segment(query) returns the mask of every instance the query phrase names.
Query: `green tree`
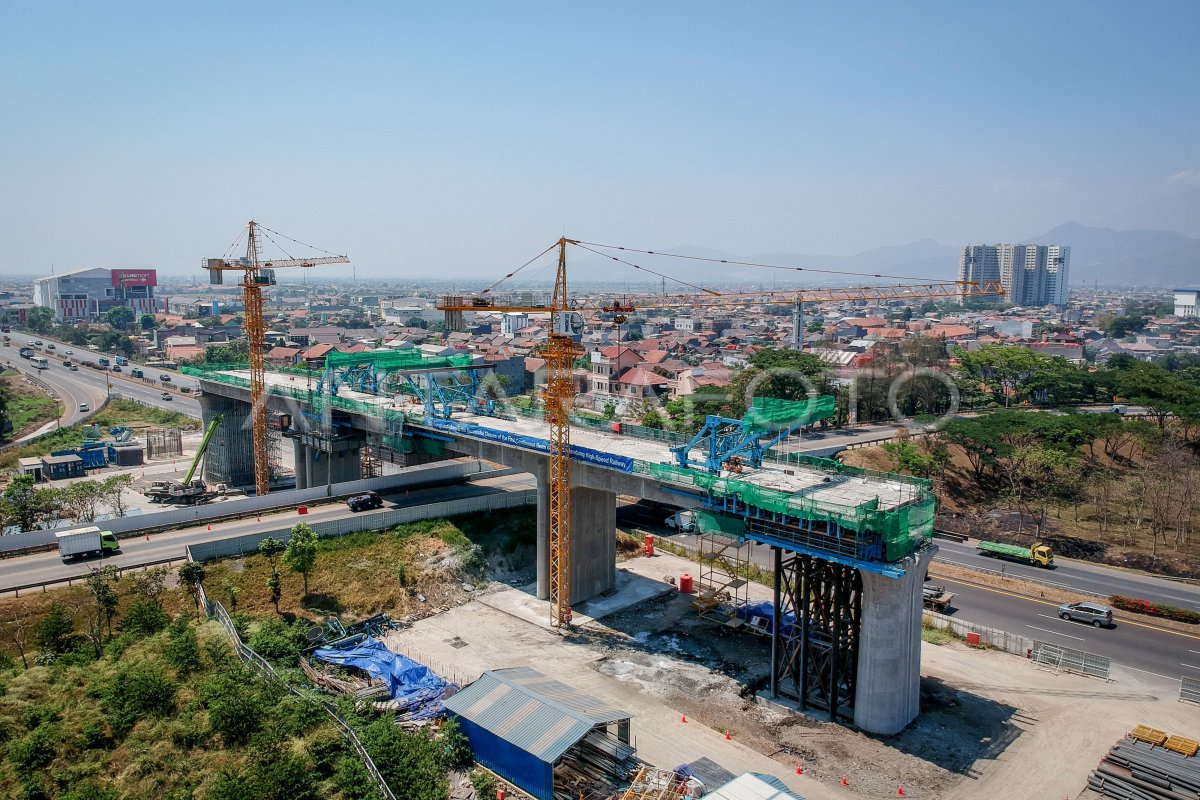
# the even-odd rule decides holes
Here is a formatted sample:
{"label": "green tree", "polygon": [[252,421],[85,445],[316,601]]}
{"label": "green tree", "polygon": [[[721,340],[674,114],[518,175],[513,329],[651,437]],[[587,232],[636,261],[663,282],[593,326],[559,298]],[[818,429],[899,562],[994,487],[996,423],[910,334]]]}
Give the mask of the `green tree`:
{"label": "green tree", "polygon": [[192,596],[197,609],[199,609],[199,593],[206,576],[206,570],[200,562],[187,562],[180,567],[178,573],[180,582],[189,592]]}
{"label": "green tree", "polygon": [[6,526],[16,526],[22,531],[30,531],[36,529],[42,521],[57,515],[61,495],[54,489],[38,487],[32,475],[20,475],[12,478],[0,495],[0,520]]}
{"label": "green tree", "polygon": [[105,631],[111,639],[112,627],[112,619],[119,605],[119,597],[114,588],[120,576],[115,567],[107,566],[99,569],[92,569],[86,580],[86,584],[95,606],[95,616],[89,616],[88,629],[88,638],[92,641],[96,656],[100,657]]}
{"label": "green tree", "polygon": [[157,326],[157,322],[153,314],[143,314],[139,319],[139,326],[144,331],[154,330]]}
{"label": "green tree", "polygon": [[311,527],[305,523],[299,523],[291,529],[291,534],[283,556],[284,563],[294,572],[302,573],[303,579],[303,595],[308,596],[308,581],[309,575],[315,565],[317,556],[317,536]]}
{"label": "green tree", "polygon": [[172,623],[169,630],[169,638],[165,653],[168,663],[184,675],[197,671],[202,665],[198,641],[194,629],[186,615],[180,614]]}
{"label": "green tree", "polygon": [[106,313],[105,318],[106,322],[114,329],[120,331],[124,331],[128,330],[135,320],[136,316],[132,309],[127,306],[114,306]]}
{"label": "green tree", "polygon": [[51,328],[53,320],[53,311],[47,307],[38,306],[28,310],[26,317],[26,327],[31,331],[44,334],[49,332]]}
{"label": "green tree", "polygon": [[955,375],[962,383],[987,387],[998,404],[1008,407],[1014,402],[1019,402],[1029,395],[1027,383],[1040,380],[1044,385],[1051,382],[1045,373],[1057,368],[1052,359],[1025,347],[1015,347],[1000,345],[984,345],[977,350],[969,352],[959,347],[954,347],[954,353],[959,363]]}
{"label": "green tree", "polygon": [[396,793],[397,800],[444,800],[449,790],[445,773],[448,765],[444,747],[424,731],[409,733],[399,728],[389,720],[382,719],[371,723],[361,735],[364,745],[387,782]]}
{"label": "green tree", "polygon": [[67,652],[73,648],[77,640],[74,622],[67,610],[62,604],[55,602],[50,607],[47,614],[37,628],[34,641],[39,654],[60,655]]}

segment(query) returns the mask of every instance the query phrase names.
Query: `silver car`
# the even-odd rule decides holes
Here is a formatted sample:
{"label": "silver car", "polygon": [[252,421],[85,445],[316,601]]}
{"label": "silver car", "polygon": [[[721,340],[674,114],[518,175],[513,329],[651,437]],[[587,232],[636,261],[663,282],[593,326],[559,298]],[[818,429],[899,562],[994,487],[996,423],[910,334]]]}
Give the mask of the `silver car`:
{"label": "silver car", "polygon": [[1097,603],[1085,602],[1062,604],[1058,609],[1059,616],[1064,620],[1089,622],[1095,627],[1111,627],[1113,623],[1113,612],[1111,608]]}

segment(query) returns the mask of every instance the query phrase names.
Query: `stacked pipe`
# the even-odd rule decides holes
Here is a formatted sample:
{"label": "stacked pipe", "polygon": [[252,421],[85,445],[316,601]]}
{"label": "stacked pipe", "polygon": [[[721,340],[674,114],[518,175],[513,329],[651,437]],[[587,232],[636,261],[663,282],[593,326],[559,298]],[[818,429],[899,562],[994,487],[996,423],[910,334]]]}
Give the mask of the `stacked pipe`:
{"label": "stacked pipe", "polygon": [[1177,753],[1129,737],[1116,743],[1088,779],[1088,787],[1105,796],[1122,800],[1200,800],[1200,760]]}
{"label": "stacked pipe", "polygon": [[564,754],[555,768],[555,797],[559,800],[577,800],[581,797],[609,797],[616,787],[627,782],[639,767],[634,748],[601,731],[593,730]]}

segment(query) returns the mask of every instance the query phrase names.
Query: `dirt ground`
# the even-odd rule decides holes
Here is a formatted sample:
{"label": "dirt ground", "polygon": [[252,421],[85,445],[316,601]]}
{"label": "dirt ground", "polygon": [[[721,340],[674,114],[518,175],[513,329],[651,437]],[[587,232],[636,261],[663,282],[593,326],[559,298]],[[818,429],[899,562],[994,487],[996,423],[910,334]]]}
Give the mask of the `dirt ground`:
{"label": "dirt ground", "polygon": [[[808,799],[895,797],[901,785],[906,796],[955,800],[1076,796],[1085,788],[1087,775],[1107,749],[1134,725],[1145,724],[1192,738],[1200,735],[1200,709],[1177,701],[1177,685],[1129,678],[1111,682],[1043,671],[1020,657],[953,644],[922,646],[922,715],[897,736],[874,736],[780,708],[753,694],[766,683],[770,642],[764,637],[736,632],[695,616],[688,598],[662,584],[665,593],[600,619],[563,638],[544,626],[506,611],[497,594],[522,590],[504,586],[471,603],[428,618],[389,636],[389,645],[416,657],[425,655],[469,673],[526,664],[634,714],[633,733],[641,756],[659,767],[673,767],[705,756],[734,774],[747,770],[774,773]],[[625,560],[620,566],[642,580],[661,583],[664,576],[696,571],[696,565],[674,555]]]}

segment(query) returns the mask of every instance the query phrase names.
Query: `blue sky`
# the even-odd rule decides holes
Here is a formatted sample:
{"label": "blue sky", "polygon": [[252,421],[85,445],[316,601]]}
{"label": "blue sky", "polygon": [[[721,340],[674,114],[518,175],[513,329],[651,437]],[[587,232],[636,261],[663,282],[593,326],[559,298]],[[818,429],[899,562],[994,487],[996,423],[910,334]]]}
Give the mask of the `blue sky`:
{"label": "blue sky", "polygon": [[665,3],[29,3],[1,0],[0,5],[0,270],[11,273],[81,266],[152,266],[181,273],[224,251],[251,214],[282,233],[353,256],[360,277],[483,276],[501,274],[560,235],[653,248],[692,245],[743,254],[778,252],[843,254],[930,237],[945,243],[1025,239],[1071,219],[1090,225],[1175,229],[1200,237],[1200,47],[1200,2]]}

